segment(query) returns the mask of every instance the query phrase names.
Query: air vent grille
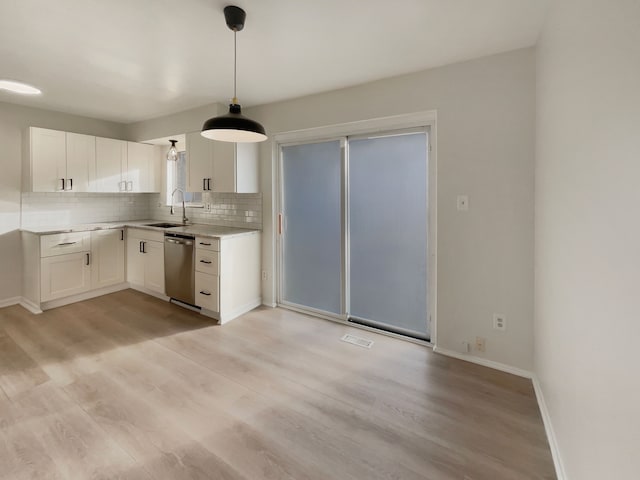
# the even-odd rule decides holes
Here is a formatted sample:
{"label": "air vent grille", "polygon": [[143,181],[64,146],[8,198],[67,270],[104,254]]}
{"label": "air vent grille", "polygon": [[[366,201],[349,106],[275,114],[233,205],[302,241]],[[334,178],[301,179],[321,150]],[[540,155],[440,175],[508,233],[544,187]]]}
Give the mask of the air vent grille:
{"label": "air vent grille", "polygon": [[374,342],[371,340],[369,340],[349,334],[345,334],[341,339],[342,341],[356,345],[365,348],[371,348]]}

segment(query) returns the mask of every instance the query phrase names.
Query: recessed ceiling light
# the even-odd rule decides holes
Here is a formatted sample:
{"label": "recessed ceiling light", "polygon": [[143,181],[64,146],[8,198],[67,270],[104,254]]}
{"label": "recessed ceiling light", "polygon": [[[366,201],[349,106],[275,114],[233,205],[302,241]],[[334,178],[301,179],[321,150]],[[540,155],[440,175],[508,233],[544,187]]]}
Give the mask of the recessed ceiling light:
{"label": "recessed ceiling light", "polygon": [[27,95],[38,95],[42,93],[39,89],[27,84],[19,82],[8,80],[0,80],[0,90],[6,90],[15,93]]}

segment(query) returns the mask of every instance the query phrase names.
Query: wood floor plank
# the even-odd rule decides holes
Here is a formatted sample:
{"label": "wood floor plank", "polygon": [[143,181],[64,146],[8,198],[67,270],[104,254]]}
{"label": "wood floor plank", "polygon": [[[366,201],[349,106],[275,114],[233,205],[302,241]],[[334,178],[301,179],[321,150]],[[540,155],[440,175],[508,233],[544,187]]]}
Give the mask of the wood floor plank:
{"label": "wood floor plank", "polygon": [[[0,310],[0,470],[0,479],[18,478],[229,479],[465,479],[469,480],[554,479],[553,465],[533,390],[528,380],[432,353],[426,347],[279,309],[259,308],[221,327],[205,317],[138,292],[127,290],[45,312],[36,317],[16,306]],[[347,332],[375,340],[370,351],[338,340]]]}

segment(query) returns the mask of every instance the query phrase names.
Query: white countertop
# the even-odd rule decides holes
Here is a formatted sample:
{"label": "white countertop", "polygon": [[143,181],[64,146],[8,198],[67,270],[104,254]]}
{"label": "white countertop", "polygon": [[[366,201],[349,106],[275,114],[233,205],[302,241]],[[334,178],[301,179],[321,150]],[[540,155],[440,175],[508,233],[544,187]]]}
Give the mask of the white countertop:
{"label": "white countertop", "polygon": [[132,221],[125,221],[85,224],[68,226],[34,227],[22,228],[21,231],[39,235],[44,235],[62,233],[81,232],[105,229],[116,229],[128,227],[147,229],[157,231],[188,234],[198,236],[222,238],[259,233],[261,230],[202,224],[191,224],[168,228],[154,227],[146,224],[159,223],[179,223],[177,222],[165,222],[161,220],[134,220]]}

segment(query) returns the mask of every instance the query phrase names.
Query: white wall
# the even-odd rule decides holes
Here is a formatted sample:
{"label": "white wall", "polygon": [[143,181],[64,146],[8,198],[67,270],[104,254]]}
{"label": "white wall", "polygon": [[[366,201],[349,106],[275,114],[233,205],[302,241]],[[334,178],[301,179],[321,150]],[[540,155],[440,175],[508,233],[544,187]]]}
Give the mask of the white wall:
{"label": "white wall", "polygon": [[535,367],[549,411],[568,479],[575,480],[640,478],[640,376],[637,351],[640,335],[640,217],[637,206],[640,199],[640,3],[636,0],[562,0],[554,3],[541,38],[538,51],[536,189]]}
{"label": "white wall", "polygon": [[[535,58],[533,49],[524,49],[349,88],[259,107],[246,109],[246,114],[265,124],[269,134],[420,111],[437,109],[438,118],[438,347],[459,351],[463,340],[472,341],[477,336],[487,337],[487,353],[473,353],[488,359],[528,370],[532,369],[533,347],[533,166],[535,109]],[[268,304],[274,300],[273,275],[273,232],[272,203],[273,179],[271,141],[261,144],[261,184],[264,208],[263,219],[264,230],[263,268],[269,272],[270,281],[264,283],[263,298]],[[492,329],[493,312],[506,314],[509,328],[503,333]],[[470,196],[470,211],[465,214],[456,211],[456,197],[459,193]]]}
{"label": "white wall", "polygon": [[5,103],[0,103],[0,183],[0,266],[0,301],[20,296],[21,272],[20,237],[19,233],[20,223],[22,135],[24,129],[29,126],[34,126],[123,139],[125,132],[124,125],[66,114]]}

